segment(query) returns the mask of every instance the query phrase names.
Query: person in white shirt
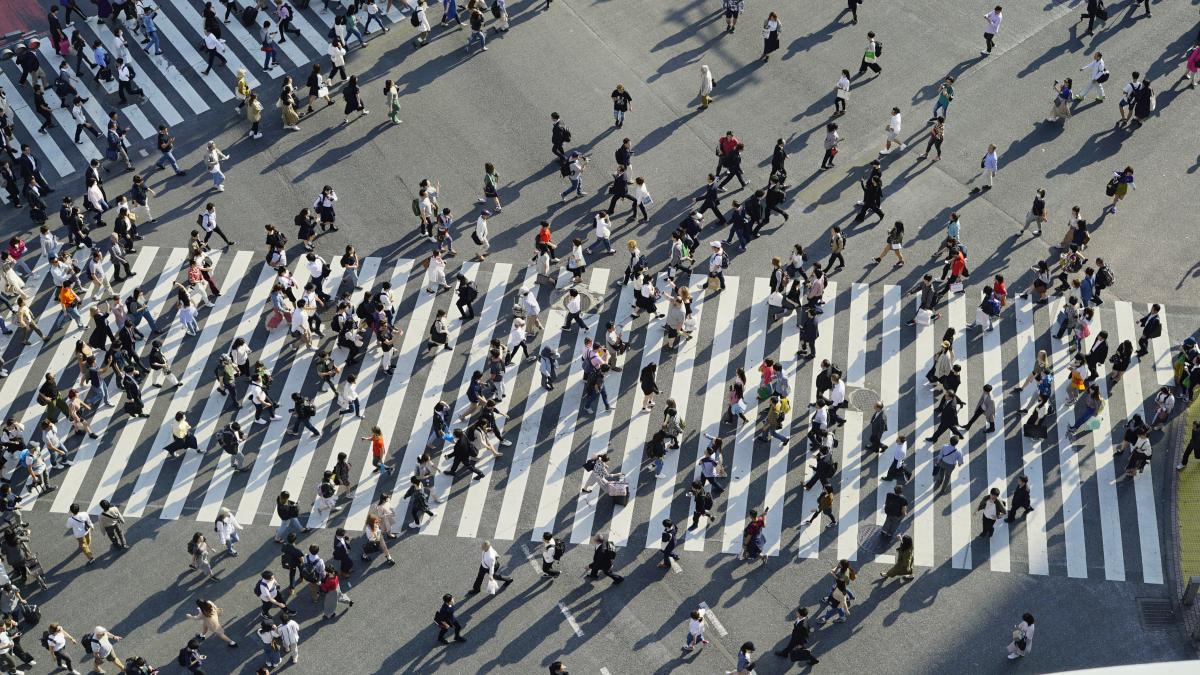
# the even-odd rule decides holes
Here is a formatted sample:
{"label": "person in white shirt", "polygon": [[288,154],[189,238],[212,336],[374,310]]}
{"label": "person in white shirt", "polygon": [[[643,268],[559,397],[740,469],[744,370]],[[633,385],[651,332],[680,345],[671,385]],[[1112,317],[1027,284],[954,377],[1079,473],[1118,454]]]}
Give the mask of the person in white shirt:
{"label": "person in white shirt", "polygon": [[576,289],[572,288],[568,291],[565,307],[568,313],[563,331],[569,331],[576,322],[584,331],[588,330],[586,323],[579,317],[582,310],[582,300],[579,293]]}
{"label": "person in white shirt", "polygon": [[67,520],[67,524],[70,528],[73,536],[77,541],[80,550],[87,559],[86,565],[91,565],[95,559],[91,550],[91,532],[94,527],[89,513],[82,510],[76,502],[69,506],[70,515]]}
{"label": "person in white shirt", "polygon": [[572,248],[566,258],[566,269],[572,273],[572,284],[577,284],[582,283],[583,277],[586,272],[586,261],[583,254],[582,240],[577,238],[572,241]]}
{"label": "person in white shirt", "polygon": [[279,415],[273,411],[275,404],[270,398],[265,390],[257,380],[252,380],[247,389],[246,396],[255,406],[256,410],[254,424],[265,424],[272,420],[276,420],[281,419]]}
{"label": "person in white shirt", "polygon": [[222,42],[210,31],[206,30],[203,39],[205,49],[208,55],[206,69],[202,71],[202,75],[208,75],[212,68],[214,60],[220,59],[222,68],[227,67],[227,59],[222,55],[223,47]]}
{"label": "person in white shirt", "polygon": [[435,250],[429,259],[427,269],[425,290],[430,293],[435,293],[439,290],[449,290],[453,287],[447,283],[446,270],[446,264],[440,250]]}
{"label": "person in white shirt", "polygon": [[490,250],[490,244],[488,238],[488,219],[491,215],[490,211],[485,209],[481,213],[476,222],[473,237],[475,243],[481,247],[476,259],[481,262],[486,258]]}
{"label": "person in white shirt", "polygon": [[845,114],[848,99],[850,91],[850,86],[849,71],[844,69],[840,77],[835,86],[835,107],[834,116],[839,116]]}
{"label": "person in white shirt", "polygon": [[425,46],[428,42],[428,38],[431,31],[431,28],[427,18],[427,3],[423,0],[421,0],[413,11],[416,13],[418,23],[417,27],[418,33],[417,37],[413,42],[414,48],[419,48]]}
{"label": "person in white shirt", "polygon": [[543,545],[542,558],[542,576],[546,578],[555,578],[560,575],[560,571],[553,569],[553,565],[560,556],[558,543],[548,531],[542,534]]}
{"label": "person in white shirt", "polygon": [[228,508],[222,507],[215,522],[215,530],[218,536],[218,540],[226,549],[230,556],[236,557],[238,554],[235,547],[240,538],[239,531],[242,527],[234,515]]}
{"label": "person in white shirt", "polygon": [[687,651],[691,651],[698,645],[702,647],[710,643],[705,638],[705,625],[704,621],[707,610],[702,607],[691,612],[688,625],[688,630],[683,650]]}
{"label": "person in white shirt", "polygon": [[224,188],[223,184],[225,177],[220,166],[220,162],[230,158],[220,150],[214,141],[209,141],[207,145],[205,159],[213,184],[213,188],[219,192],[223,192]]}
{"label": "person in white shirt", "polygon": [[58,668],[67,671],[72,675],[80,675],[79,671],[74,669],[72,660],[66,652],[66,645],[68,640],[74,644],[78,644],[77,640],[69,633],[59,625],[52,623],[47,626],[45,646],[54,658]]}
{"label": "person in white shirt", "polygon": [[313,340],[313,334],[309,327],[305,310],[306,305],[304,300],[300,298],[292,312],[290,318],[290,332],[295,339],[293,345],[298,346],[301,342],[310,349],[314,347]]}
{"label": "person in white shirt", "polygon": [[594,217],[594,233],[596,240],[586,249],[590,254],[596,246],[604,245],[606,254],[613,254],[616,252],[612,245],[610,240],[611,234],[611,225],[607,211],[601,210]]}
{"label": "person in white shirt", "polygon": [[[363,34],[369,34],[370,30],[370,26],[373,20],[378,24],[384,33],[390,32],[382,20],[382,14],[376,0],[368,0],[365,7],[367,13],[367,17],[363,25]],[[283,0],[277,0],[278,3]]]}
{"label": "person in white shirt", "polygon": [[1123,89],[1123,95],[1119,102],[1119,106],[1121,117],[1120,124],[1125,124],[1131,121],[1133,114],[1133,101],[1135,92],[1139,91],[1143,85],[1140,79],[1140,72],[1133,71],[1131,81],[1127,83]]}
{"label": "person in white shirt", "polygon": [[987,25],[984,32],[984,37],[986,45],[986,51],[980,51],[981,56],[986,56],[990,54],[994,47],[994,37],[998,32],[1002,19],[1002,6],[996,5],[993,11],[984,15]]}
{"label": "person in white shirt", "polygon": [[339,391],[339,401],[346,407],[341,410],[341,414],[347,414],[353,412],[357,418],[362,418],[359,396],[356,390],[356,376],[352,373],[347,373],[342,382]]}
{"label": "person in white shirt", "polygon": [[500,574],[497,568],[498,559],[498,555],[495,550],[491,547],[490,542],[485,541],[481,545],[482,552],[480,566],[474,583],[467,595],[474,595],[479,593],[485,577],[490,575],[492,579],[501,582],[506,586],[514,580],[510,577],[505,577]]}
{"label": "person in white shirt", "polygon": [[901,131],[902,121],[900,110],[898,107],[892,107],[892,114],[886,127],[887,137],[885,148],[878,154],[885,155],[890,154],[893,143],[898,145],[900,151],[904,151],[907,145],[898,138]]}
{"label": "person in white shirt", "polygon": [[527,289],[522,292],[521,301],[521,307],[524,312],[527,326],[527,334],[532,335],[536,334],[541,331],[543,326],[538,316],[541,310],[535,291],[532,289]]}
{"label": "person in white shirt", "polygon": [[286,621],[277,626],[277,630],[283,653],[280,660],[290,655],[292,664],[294,665],[299,663],[299,626],[297,622],[289,616]]}
{"label": "person in white shirt", "polygon": [[642,216],[639,222],[645,223],[648,219],[647,206],[652,205],[653,200],[646,186],[646,182],[644,178],[639,176],[635,180],[634,198],[635,200],[635,212],[640,209]]}
{"label": "person in white shirt", "polygon": [[331,69],[328,83],[333,84],[332,78],[336,74],[340,75],[342,81],[348,80],[348,76],[345,69],[345,60],[346,50],[342,42],[335,38],[331,43],[328,51],[331,61]]}
{"label": "person in white shirt", "polygon": [[979,188],[985,191],[989,189],[993,186],[994,179],[998,171],[998,165],[997,146],[994,144],[989,144],[987,151],[982,160],[982,175],[987,178],[987,183]]}
{"label": "person in white shirt", "polygon": [[880,479],[883,481],[896,481],[902,485],[910,478],[910,473],[906,466],[907,450],[906,436],[900,433],[891,447],[891,463],[885,475]]}
{"label": "person in white shirt", "polygon": [[537,356],[531,356],[527,347],[527,335],[525,329],[526,322],[523,318],[518,317],[513,319],[513,324],[507,339],[507,356],[504,363],[506,367],[511,365],[516,353],[517,348],[520,348],[527,362],[536,360]]}
{"label": "person in white shirt", "polygon": [[111,642],[121,641],[123,638],[115,633],[111,633],[101,626],[96,626],[92,633],[93,639],[93,672],[100,673],[105,672],[100,668],[106,660],[123,669],[124,665],[122,661],[117,655]]}
{"label": "person in white shirt", "polygon": [[1108,72],[1100,52],[1096,52],[1093,57],[1093,60],[1080,68],[1080,71],[1087,71],[1089,78],[1088,86],[1081,92],[1074,96],[1074,101],[1079,102],[1084,100],[1088,94],[1094,88],[1099,89],[1099,94],[1096,99],[1097,102],[1102,102],[1105,98],[1105,92],[1103,83],[1108,77]]}
{"label": "person in white shirt", "polygon": [[720,283],[720,289],[724,290],[726,286],[723,270],[725,269],[728,259],[726,255],[723,251],[721,242],[714,241],[710,244],[712,253],[709,259],[709,276],[718,279]]}

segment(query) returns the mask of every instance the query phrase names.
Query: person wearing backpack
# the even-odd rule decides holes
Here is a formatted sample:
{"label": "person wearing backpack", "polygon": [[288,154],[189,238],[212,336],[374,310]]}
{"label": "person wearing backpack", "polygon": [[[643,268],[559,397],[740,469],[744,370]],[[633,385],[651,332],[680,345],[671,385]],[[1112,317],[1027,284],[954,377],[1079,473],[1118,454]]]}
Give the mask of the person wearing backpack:
{"label": "person wearing backpack", "polygon": [[864,52],[858,73],[858,75],[865,74],[868,68],[877,74],[881,73],[882,68],[877,62],[882,52],[882,46],[880,41],[876,40],[876,34],[873,32],[868,32],[868,43]]}
{"label": "person wearing backpack", "polygon": [[1148,352],[1148,345],[1150,340],[1158,338],[1162,333],[1162,324],[1160,316],[1161,307],[1158,303],[1153,304],[1149,313],[1139,319],[1138,323],[1141,328],[1141,333],[1137,340],[1137,347],[1136,356],[1140,358],[1145,356]]}
{"label": "person wearing backpack", "polygon": [[559,113],[551,112],[552,126],[551,134],[552,146],[552,152],[560,161],[565,160],[564,144],[572,142],[572,135],[570,131],[561,120]]}
{"label": "person wearing backpack", "polygon": [[556,540],[550,532],[544,532],[542,535],[543,546],[542,555],[542,577],[553,579],[558,577],[561,573],[553,568],[554,563],[562,559],[564,551],[563,546]]}
{"label": "person wearing backpack", "polygon": [[230,455],[232,468],[236,472],[250,470],[245,464],[245,456],[242,451],[242,446],[245,441],[246,436],[238,422],[234,421],[229,423],[218,432],[218,443],[224,452]]}
{"label": "person wearing backpack", "polygon": [[598,534],[592,539],[596,546],[592,561],[588,566],[587,576],[591,579],[598,579],[600,574],[607,576],[617,585],[624,580],[623,576],[613,573],[612,569],[616,556],[616,549],[604,534]]}
{"label": "person wearing backpack", "polygon": [[308,584],[311,599],[314,604],[319,601],[320,585],[326,576],[326,563],[319,554],[320,548],[315,544],[309,546],[308,551],[304,556],[300,568],[300,578]]}
{"label": "person wearing backpack", "polygon": [[66,671],[72,675],[80,675],[79,671],[74,669],[72,660],[66,652],[66,645],[69,640],[73,644],[80,644],[77,640],[57,623],[50,623],[40,637],[40,643],[54,658],[57,668]]}
{"label": "person wearing backpack", "polygon": [[464,322],[475,318],[475,313],[472,304],[479,296],[479,291],[477,285],[462,274],[456,275],[457,289],[456,309],[460,312],[460,319]]}
{"label": "person wearing backpack", "polygon": [[255,585],[253,593],[261,604],[260,616],[264,619],[268,619],[273,608],[279,608],[285,616],[297,613],[280,600],[280,588],[272,571],[267,570],[261,573],[259,581]]}
{"label": "person wearing backpack", "polygon": [[276,499],[276,512],[280,519],[281,523],[275,535],[275,543],[284,543],[284,537],[294,529],[305,533],[309,532],[310,528],[302,527],[300,520],[300,512],[297,503],[290,499],[290,492],[282,491]]}
{"label": "person wearing backpack", "polygon": [[689,531],[697,529],[701,517],[706,517],[710,519],[713,517],[711,510],[713,506],[713,498],[704,488],[703,484],[699,481],[693,481],[689,491],[692,498],[693,508],[692,521],[688,528]]}
{"label": "person wearing backpack", "polygon": [[177,658],[177,664],[185,668],[190,673],[198,675],[203,675],[204,672],[202,668],[204,661],[207,657],[199,653],[200,641],[199,639],[194,638],[189,640],[185,647],[181,648]]}
{"label": "person wearing backpack", "polygon": [[306,398],[299,392],[293,392],[292,396],[293,407],[288,410],[293,414],[293,419],[291,427],[287,433],[290,435],[297,435],[302,425],[311,433],[313,438],[320,438],[320,433],[310,420],[316,415],[316,407],[314,402],[310,399]]}
{"label": "person wearing backpack", "polygon": [[316,492],[310,517],[310,521],[319,523],[323,522],[342,508],[337,504],[336,489],[333,483],[333,471],[325,470],[321,481],[316,488]]}

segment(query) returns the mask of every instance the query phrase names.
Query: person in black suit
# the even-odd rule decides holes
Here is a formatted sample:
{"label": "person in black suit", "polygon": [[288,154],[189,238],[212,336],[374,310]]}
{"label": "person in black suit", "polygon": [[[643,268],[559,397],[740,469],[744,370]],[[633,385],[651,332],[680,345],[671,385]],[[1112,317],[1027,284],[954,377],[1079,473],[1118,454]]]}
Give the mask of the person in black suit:
{"label": "person in black suit", "polygon": [[17,166],[23,179],[26,184],[32,183],[36,183],[43,192],[50,193],[55,191],[48,183],[40,171],[36,159],[32,156],[30,146],[24,143],[21,147],[21,155],[17,160]]}
{"label": "person in black suit", "polygon": [[435,614],[435,622],[439,629],[438,637],[438,641],[444,644],[449,644],[449,640],[445,637],[447,632],[453,629],[455,642],[465,642],[466,640],[460,633],[462,626],[456,618],[454,612],[454,597],[450,594],[446,594],[442,596],[443,603]]}
{"label": "person in black suit", "polygon": [[607,213],[615,215],[615,209],[619,201],[623,199],[630,201],[633,207],[628,217],[629,220],[635,219],[637,212],[637,200],[629,194],[628,186],[631,182],[628,176],[627,167],[623,164],[619,164],[616,170],[613,174],[613,180],[609,189],[609,193],[611,197]]}
{"label": "person in black suit", "polygon": [[796,611],[796,616],[793,623],[792,632],[788,644],[782,649],[774,653],[778,656],[785,657],[794,656],[793,660],[798,661],[802,659],[807,660],[810,665],[816,665],[819,661],[806,646],[811,631],[808,624],[808,610],[804,607],[798,607]]}
{"label": "person in black suit", "polygon": [[1139,357],[1145,356],[1148,352],[1148,344],[1149,340],[1159,337],[1162,333],[1162,325],[1160,316],[1161,308],[1160,304],[1153,304],[1150,312],[1139,320],[1139,324],[1142,328],[1142,332],[1138,339],[1138,348],[1136,354]]}
{"label": "person in black suit", "polygon": [[475,479],[481,478],[484,474],[474,466],[478,455],[478,451],[464,433],[462,429],[455,429],[453,433],[454,439],[452,454],[453,461],[450,469],[442,472],[447,475],[455,476],[460,465],[464,465],[475,475]]}
{"label": "person in black suit", "polygon": [[739,180],[740,186],[744,188],[747,184],[742,171],[742,154],[744,150],[744,144],[738,143],[732,151],[722,157],[722,161],[724,168],[729,172],[717,187],[722,188],[735,177]]}
{"label": "person in black suit", "polygon": [[701,214],[706,211],[712,211],[721,225],[726,225],[726,220],[720,210],[719,202],[720,200],[719,189],[716,176],[710,173],[708,176],[708,184],[703,195],[694,201],[703,202],[697,212]]}
{"label": "person in black suit", "polygon": [[1105,362],[1108,356],[1109,351],[1107,341],[1108,335],[1107,331],[1100,331],[1093,342],[1090,350],[1086,356],[1085,361],[1089,371],[1088,382],[1098,378],[1097,366]]}
{"label": "person in black suit", "polygon": [[1028,478],[1025,474],[1018,475],[1018,485],[1014,490],[1011,497],[1011,505],[1005,520],[1008,523],[1013,523],[1016,518],[1018,509],[1025,509],[1026,513],[1033,510],[1028,483]]}
{"label": "person in black suit", "polygon": [[869,436],[868,451],[872,450],[878,453],[882,453],[887,447],[882,441],[882,435],[888,428],[883,402],[876,402],[874,406],[874,411],[869,423]]}
{"label": "person in black suit", "polygon": [[633,152],[631,148],[631,138],[624,138],[621,145],[615,152],[615,159],[616,163],[629,169],[633,166],[631,163]]}

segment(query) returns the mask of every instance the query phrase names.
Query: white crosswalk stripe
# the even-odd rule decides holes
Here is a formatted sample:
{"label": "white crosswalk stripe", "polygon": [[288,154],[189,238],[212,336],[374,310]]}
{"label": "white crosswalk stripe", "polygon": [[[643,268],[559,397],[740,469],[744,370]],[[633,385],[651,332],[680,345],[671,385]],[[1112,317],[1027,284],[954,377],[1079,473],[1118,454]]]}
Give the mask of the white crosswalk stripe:
{"label": "white crosswalk stripe", "polygon": [[[727,491],[717,497],[712,521],[686,533],[683,552],[738,554],[750,509],[768,508],[766,554],[885,563],[895,559],[885,547],[864,547],[866,534],[876,532],[884,496],[894,484],[878,481],[890,463],[890,452],[876,457],[865,445],[871,410],[844,409],[835,479],[836,530],[825,534],[823,518],[806,525],[818,492],[802,490],[812,470],[806,447],[807,409],[821,358],[843,366],[849,391],[876,390],[886,409],[885,445],[902,433],[909,438],[915,481],[904,489],[912,499],[911,530],[918,565],[1162,584],[1159,525],[1150,470],[1123,482],[1124,461],[1114,457],[1126,415],[1154,414],[1142,393],[1173,384],[1169,320],[1178,337],[1187,312],[1163,313],[1164,336],[1150,342],[1150,351],[1112,388],[1102,366],[1097,383],[1107,404],[1097,429],[1069,433],[1078,412],[1067,400],[1068,342],[1052,338],[1059,300],[1042,309],[1020,300],[1003,312],[993,331],[965,327],[975,305],[970,293],[949,298],[944,315],[927,327],[904,323],[915,304],[904,305],[896,285],[828,284],[813,362],[794,360],[799,343],[795,316],[768,321],[768,279],[728,276],[725,292],[702,290],[703,276],[690,277],[697,338],[665,350],[663,321],[632,319],[633,285],[611,291],[609,269],[589,270],[587,329],[563,332],[565,272],[555,290],[535,283],[533,269],[468,262],[458,270],[481,288],[476,320],[450,320],[450,349],[426,353],[428,329],[437,310],[454,304],[455,293],[425,293],[422,268],[411,260],[363,259],[359,276],[365,293],[390,281],[401,329],[394,372],[374,348],[338,378],[355,371],[364,417],[343,414],[333,392],[316,393],[313,350],[292,350],[286,328],[268,331],[261,321],[274,276],[248,252],[213,253],[222,294],[201,316],[201,335],[184,337],[171,304],[187,250],[144,247],[132,261],[155,316],[164,324],[163,351],[185,376],[181,387],[142,394],[150,420],[122,415],[123,393],[110,381],[111,406],[94,410],[89,420],[100,437],[69,443],[75,465],[55,473],[53,499],[24,498],[24,508],[62,513],[74,502],[94,511],[102,498],[121,505],[128,516],[211,521],[222,507],[233,509],[242,523],[278,523],[271,500],[284,489],[307,510],[320,475],[345,451],[357,475],[348,509],[307,514],[307,526],[362,529],[368,509],[384,491],[405,490],[419,455],[428,451],[442,471],[450,466],[449,446],[438,440],[427,450],[433,404],[445,399],[458,417],[466,408],[471,372],[484,369],[489,340],[506,335],[512,320],[507,308],[519,292],[530,287],[548,305],[541,334],[529,337],[531,355],[547,348],[563,353],[553,390],[544,389],[538,364],[519,355],[505,372],[504,437],[514,442],[481,462],[482,480],[436,475],[434,515],[419,528],[425,536],[537,540],[547,531],[577,544],[606,531],[618,546],[660,548],[663,518],[683,522],[690,517],[689,487],[710,435],[726,437]],[[932,495],[932,447],[922,441],[934,427],[932,390],[924,380],[945,327],[956,328],[952,346],[964,380],[958,392],[973,413],[983,384],[992,385],[998,431],[970,430],[960,446],[968,460],[953,474],[948,494]],[[320,438],[285,434],[290,416],[256,427],[249,403],[230,413],[213,389],[213,366],[235,337],[244,337],[275,380],[270,392],[286,411],[292,392],[315,397]],[[0,384],[0,399],[14,402],[9,412],[35,440],[42,408],[32,400],[42,372],[54,373],[63,386],[75,376],[74,339],[60,334],[24,347],[0,337],[11,375]],[[755,415],[765,404],[750,399],[749,422],[722,427],[733,367],[752,373],[748,396],[757,394],[757,368],[764,358],[780,359],[793,390],[788,442],[756,443]],[[585,336],[603,340],[605,323],[612,320],[633,347],[606,381],[613,413],[585,413],[581,353]],[[1055,368],[1057,416],[1044,442],[1024,437],[1014,406],[1027,405],[1034,392],[1014,393],[1032,368],[1039,345],[1047,349]],[[1034,510],[1011,524],[998,523],[993,538],[978,540],[975,507],[993,486],[1009,499],[1018,473],[1028,476]],[[674,398],[687,425],[682,446],[666,453],[662,479],[647,470],[646,442],[658,427],[666,398]],[[600,485],[584,495],[582,461],[605,450],[630,483],[628,502],[617,506]],[[1117,301],[1097,309],[1092,335],[1105,328],[1111,346],[1137,338],[1140,307]],[[237,473],[213,441],[218,428],[235,418],[249,433],[250,472]],[[27,282],[43,330],[49,330],[60,313],[49,301],[48,265],[39,261]],[[177,410],[193,422],[199,450],[172,461],[163,451]],[[369,445],[358,439],[379,425],[396,472],[382,475],[372,470]],[[638,373],[651,362],[659,365],[660,400],[652,413],[642,413]],[[397,534],[412,520],[404,497],[394,500]],[[308,282],[307,269],[298,264],[294,281]]]}

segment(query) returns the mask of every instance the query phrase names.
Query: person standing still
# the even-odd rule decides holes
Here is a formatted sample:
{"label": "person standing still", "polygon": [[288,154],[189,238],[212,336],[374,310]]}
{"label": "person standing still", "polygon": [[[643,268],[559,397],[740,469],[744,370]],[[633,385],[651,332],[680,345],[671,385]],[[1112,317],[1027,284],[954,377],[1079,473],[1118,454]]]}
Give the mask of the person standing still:
{"label": "person standing still", "polygon": [[614,124],[618,128],[622,128],[627,113],[632,111],[632,97],[625,89],[622,84],[617,84],[611,95],[613,103]]}

